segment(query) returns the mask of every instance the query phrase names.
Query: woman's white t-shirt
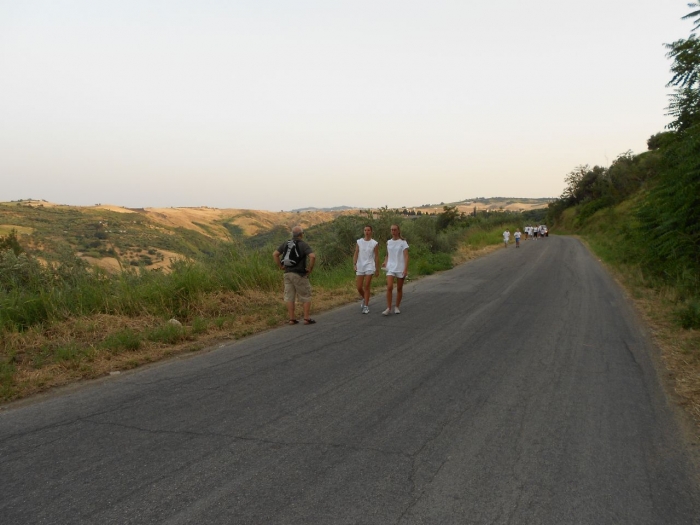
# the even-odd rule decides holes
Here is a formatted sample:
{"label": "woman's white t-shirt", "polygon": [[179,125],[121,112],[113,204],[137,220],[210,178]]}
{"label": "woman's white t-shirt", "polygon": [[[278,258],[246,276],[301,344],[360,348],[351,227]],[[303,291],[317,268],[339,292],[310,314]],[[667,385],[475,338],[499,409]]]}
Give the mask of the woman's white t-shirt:
{"label": "woman's white t-shirt", "polygon": [[405,240],[401,239],[395,240],[391,239],[387,241],[387,248],[388,258],[386,266],[387,272],[400,273],[405,270],[404,265],[405,262],[403,252],[410,247]]}
{"label": "woman's white t-shirt", "polygon": [[374,249],[379,243],[373,239],[367,241],[363,238],[357,240],[358,249],[357,268],[357,272],[372,272],[376,271]]}

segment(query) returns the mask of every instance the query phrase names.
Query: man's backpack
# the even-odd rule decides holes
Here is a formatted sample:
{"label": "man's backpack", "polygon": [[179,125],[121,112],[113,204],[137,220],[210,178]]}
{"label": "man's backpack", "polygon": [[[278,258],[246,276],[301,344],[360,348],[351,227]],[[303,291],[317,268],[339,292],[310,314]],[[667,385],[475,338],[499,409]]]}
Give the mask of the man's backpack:
{"label": "man's backpack", "polygon": [[300,252],[296,241],[291,239],[287,241],[287,245],[283,254],[282,263],[285,267],[291,267],[295,266],[304,259],[303,258]]}

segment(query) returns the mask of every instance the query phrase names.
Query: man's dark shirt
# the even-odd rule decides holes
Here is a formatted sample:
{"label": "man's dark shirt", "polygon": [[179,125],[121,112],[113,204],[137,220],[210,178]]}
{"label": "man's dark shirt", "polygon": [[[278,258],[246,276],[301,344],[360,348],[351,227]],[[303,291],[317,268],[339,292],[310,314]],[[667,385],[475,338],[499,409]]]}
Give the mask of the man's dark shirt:
{"label": "man's dark shirt", "polygon": [[[312,248],[303,240],[295,241],[300,254],[301,254],[301,259],[295,266],[285,267],[285,273],[292,272],[304,275],[306,274],[306,260],[308,255],[314,253]],[[287,247],[287,240],[276,250],[280,253],[280,257],[283,258]]]}

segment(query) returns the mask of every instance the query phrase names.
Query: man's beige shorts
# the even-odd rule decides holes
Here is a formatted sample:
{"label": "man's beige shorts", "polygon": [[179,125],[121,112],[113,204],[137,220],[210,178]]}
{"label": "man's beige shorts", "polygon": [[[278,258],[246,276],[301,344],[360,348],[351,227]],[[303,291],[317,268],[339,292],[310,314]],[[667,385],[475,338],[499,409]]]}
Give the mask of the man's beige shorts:
{"label": "man's beige shorts", "polygon": [[301,303],[306,303],[311,301],[311,287],[309,278],[293,272],[288,272],[284,274],[284,302],[294,302],[296,298]]}

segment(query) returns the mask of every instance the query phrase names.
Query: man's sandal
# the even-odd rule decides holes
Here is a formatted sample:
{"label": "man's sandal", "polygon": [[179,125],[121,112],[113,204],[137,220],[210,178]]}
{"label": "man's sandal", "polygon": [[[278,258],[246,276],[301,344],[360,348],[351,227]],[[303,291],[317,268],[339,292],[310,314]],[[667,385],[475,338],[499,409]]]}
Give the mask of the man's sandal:
{"label": "man's sandal", "polygon": [[294,325],[299,323],[299,321],[295,319],[290,319],[288,322],[289,325]]}
{"label": "man's sandal", "polygon": [[314,324],[317,322],[313,319],[309,318],[310,319],[304,319],[304,324],[307,325]]}

